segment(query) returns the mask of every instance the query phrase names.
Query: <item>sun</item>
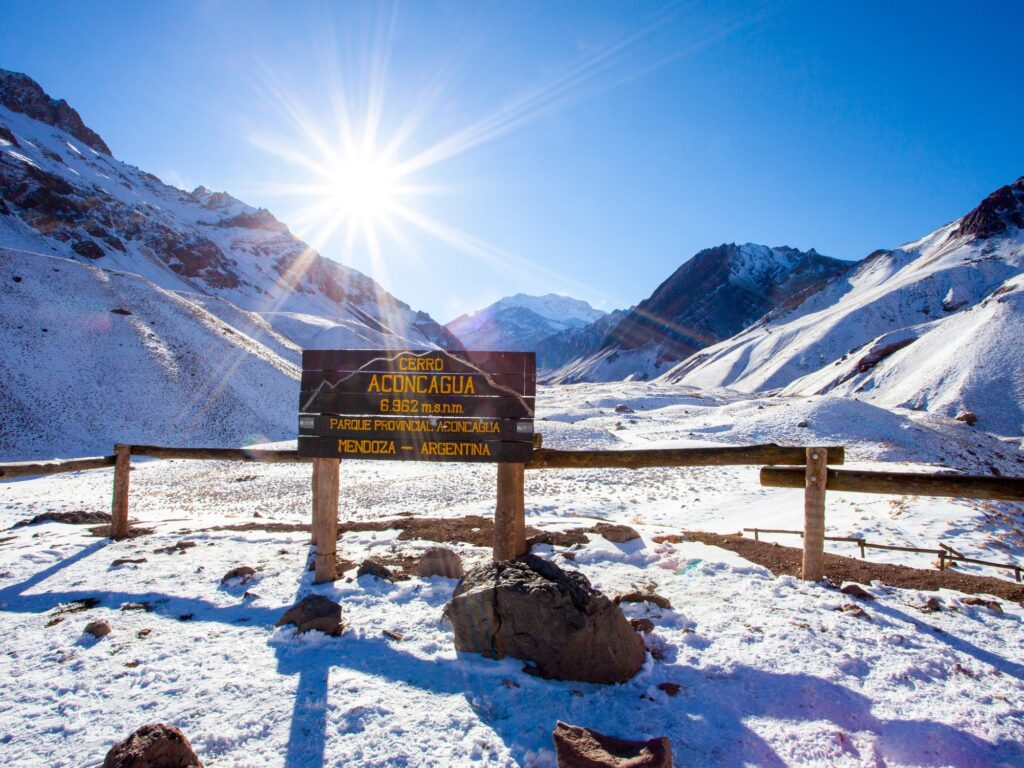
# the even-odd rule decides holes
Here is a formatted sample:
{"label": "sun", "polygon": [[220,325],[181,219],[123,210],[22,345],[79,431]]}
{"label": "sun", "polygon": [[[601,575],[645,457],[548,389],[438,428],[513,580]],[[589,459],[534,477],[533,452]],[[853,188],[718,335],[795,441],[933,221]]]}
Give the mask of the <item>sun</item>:
{"label": "sun", "polygon": [[324,174],[323,194],[325,205],[330,214],[341,220],[366,225],[380,223],[394,213],[402,197],[402,188],[400,174],[396,165],[370,153],[363,153],[340,158],[328,164]]}

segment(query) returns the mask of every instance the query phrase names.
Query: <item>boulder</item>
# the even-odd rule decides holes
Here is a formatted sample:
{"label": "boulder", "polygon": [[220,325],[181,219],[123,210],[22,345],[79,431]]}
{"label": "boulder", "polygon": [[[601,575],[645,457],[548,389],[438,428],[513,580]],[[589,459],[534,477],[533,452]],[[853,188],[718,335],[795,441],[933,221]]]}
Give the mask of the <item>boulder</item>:
{"label": "boulder", "polygon": [[632,408],[627,405],[623,404],[615,405],[614,411],[617,413],[622,413],[631,414],[635,412]]}
{"label": "boulder", "polygon": [[84,632],[98,639],[110,634],[112,630],[108,622],[101,620],[97,620],[87,624],[84,630]]}
{"label": "boulder", "polygon": [[177,728],[170,725],[156,723],[144,725],[122,741],[113,746],[106,756],[101,768],[203,768],[203,764],[193,751],[187,737]]}
{"label": "boulder", "polygon": [[621,543],[640,538],[640,534],[634,529],[625,525],[601,522],[594,525],[591,529],[591,531],[614,543]]}
{"label": "boulder", "polygon": [[644,741],[626,740],[602,734],[593,730],[558,721],[553,736],[559,768],[672,768],[671,742],[666,736]]}
{"label": "boulder", "polygon": [[463,564],[460,556],[451,549],[444,547],[431,547],[422,555],[417,566],[417,574],[423,577],[440,576],[450,578],[462,578],[464,574]]}
{"label": "boulder", "polygon": [[978,421],[978,417],[976,413],[970,411],[966,411],[960,413],[955,417],[957,421],[961,421],[971,426],[975,425]]}
{"label": "boulder", "polygon": [[621,683],[632,677],[643,665],[645,653],[643,640],[633,629],[618,606],[594,588],[583,574],[564,571],[554,564],[531,554],[517,560],[485,563],[471,569],[459,584],[452,599],[445,608],[444,615],[454,626],[456,650],[479,653],[490,658],[512,657],[534,662],[538,674],[549,678],[599,683]]}
{"label": "boulder", "polygon": [[343,627],[341,605],[321,595],[312,594],[305,597],[286,612],[277,622],[275,626],[282,626],[288,624],[294,624],[298,633],[314,630],[318,630],[326,634],[337,636],[341,634]]}

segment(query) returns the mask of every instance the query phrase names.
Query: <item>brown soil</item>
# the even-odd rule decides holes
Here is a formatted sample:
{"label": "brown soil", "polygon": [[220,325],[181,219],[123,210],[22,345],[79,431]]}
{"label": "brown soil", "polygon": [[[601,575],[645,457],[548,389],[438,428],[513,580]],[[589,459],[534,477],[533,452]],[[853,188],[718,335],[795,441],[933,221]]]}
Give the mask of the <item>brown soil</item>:
{"label": "brown soil", "polygon": [[[480,547],[491,547],[494,539],[493,518],[471,515],[460,518],[431,518],[410,516],[372,521],[340,521],[338,528],[339,535],[349,532],[400,530],[399,540],[422,540],[440,543],[464,543]],[[528,547],[540,544],[567,547],[588,542],[584,534],[592,529],[579,528],[564,532],[547,532],[528,526],[526,530]],[[243,524],[214,526],[203,530],[212,531],[311,532],[310,524],[297,523],[249,522]],[[186,530],[179,533],[188,534],[196,531]]]}
{"label": "brown soil", "polygon": [[[990,577],[978,576],[950,570],[930,570],[874,562],[825,553],[824,558],[824,570],[826,578],[837,584],[847,581],[867,584],[875,580],[894,587],[933,591],[943,588],[970,594],[988,594],[1019,603],[1024,601],[1024,585]],[[727,535],[687,530],[682,537],[674,536],[658,537],[664,541],[696,541],[730,550],[750,561],[768,568],[773,574],[798,576],[801,567],[802,549],[760,541],[737,535]]]}

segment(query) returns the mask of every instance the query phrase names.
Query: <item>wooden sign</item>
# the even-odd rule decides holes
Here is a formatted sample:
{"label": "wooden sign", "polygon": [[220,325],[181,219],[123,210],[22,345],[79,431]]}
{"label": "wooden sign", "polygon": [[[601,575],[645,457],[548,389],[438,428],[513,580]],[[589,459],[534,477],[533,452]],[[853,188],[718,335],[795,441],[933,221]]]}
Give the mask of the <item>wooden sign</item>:
{"label": "wooden sign", "polygon": [[533,353],[504,352],[388,351],[376,350],[304,350],[300,396],[299,455],[320,458],[361,458],[370,459],[525,463],[532,457],[534,408],[536,388],[535,357]]}

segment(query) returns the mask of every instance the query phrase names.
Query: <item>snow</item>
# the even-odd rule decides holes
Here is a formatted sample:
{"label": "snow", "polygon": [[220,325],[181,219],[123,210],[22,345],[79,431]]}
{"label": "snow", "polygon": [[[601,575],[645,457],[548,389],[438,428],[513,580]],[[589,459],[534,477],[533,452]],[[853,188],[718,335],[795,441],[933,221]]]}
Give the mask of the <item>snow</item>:
{"label": "snow", "polygon": [[[526,481],[528,525],[559,530],[610,520],[635,526],[643,539],[616,545],[594,536],[570,562],[544,546],[535,551],[582,572],[608,594],[652,583],[674,608],[626,603],[628,616],[651,616],[657,628],[648,643],[662,650],[627,684],[608,686],[542,680],[523,673],[521,662],[456,654],[441,612],[457,582],[438,577],[389,584],[349,573],[333,585],[310,584],[308,534],[213,529],[230,524],[309,521],[308,466],[135,460],[130,513],[154,534],[117,543],[89,537],[83,528],[49,522],[0,532],[0,614],[4,622],[0,741],[5,766],[97,766],[110,745],[144,722],[167,721],[182,727],[207,766],[425,765],[554,766],[550,734],[559,719],[629,738],[669,735],[678,765],[995,766],[1024,765],[1024,609],[1002,600],[1004,614],[961,603],[958,593],[938,593],[948,610],[928,615],[917,610],[931,594],[865,584],[877,599],[865,605],[870,621],[836,610],[850,599],[822,586],[776,576],[730,552],[696,543],[655,544],[654,535],[690,528],[734,532],[744,526],[801,527],[800,492],[761,488],[755,467],[529,472]],[[1010,473],[1021,459],[1015,447],[938,415],[892,412],[840,397],[768,398],[660,384],[620,383],[541,388],[538,425],[547,446],[616,448],[766,442],[847,444],[848,462],[868,468],[899,460],[911,469],[938,462],[966,471],[991,463]],[[1020,521],[1020,506],[962,500],[834,494],[828,500],[828,533],[858,532],[890,543],[946,541],[959,549],[999,560],[1024,556],[1019,530],[998,523],[992,509]],[[446,517],[493,513],[495,469],[488,466],[351,461],[342,465],[341,519],[374,520],[406,514]],[[109,509],[111,472],[96,471],[0,484],[0,527],[48,510]],[[341,602],[347,627],[340,639],[273,626],[287,606],[312,591]],[[415,554],[433,543],[399,540],[389,531],[347,533],[338,552],[351,561],[396,550]],[[86,597],[100,597],[100,606],[49,626],[52,608]],[[242,563],[258,568],[254,582],[221,586],[220,576]],[[100,641],[84,639],[81,628],[97,617],[109,620],[114,632]],[[869,559],[929,566],[912,554],[871,552]],[[489,550],[455,543],[468,565],[490,558]],[[154,552],[183,539],[198,544],[178,555]],[[122,603],[150,601],[153,612],[120,611]],[[666,681],[683,686],[674,698],[657,687]],[[148,559],[145,564],[110,565],[124,557]],[[385,628],[405,635],[400,643],[382,636]],[[850,555],[848,544],[829,542],[829,549]],[[617,404],[629,405],[635,413],[614,413]]]}

